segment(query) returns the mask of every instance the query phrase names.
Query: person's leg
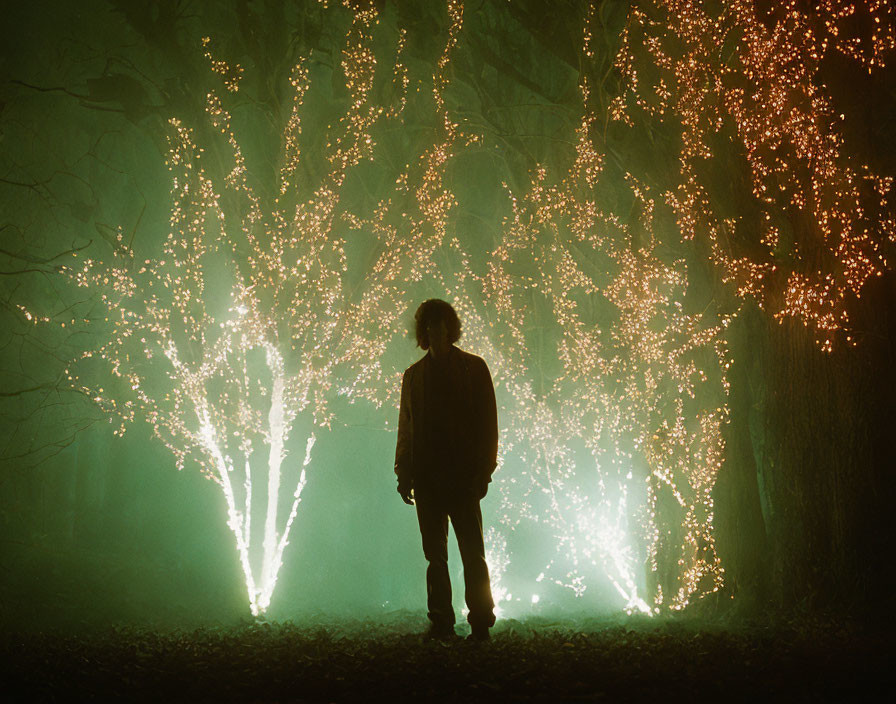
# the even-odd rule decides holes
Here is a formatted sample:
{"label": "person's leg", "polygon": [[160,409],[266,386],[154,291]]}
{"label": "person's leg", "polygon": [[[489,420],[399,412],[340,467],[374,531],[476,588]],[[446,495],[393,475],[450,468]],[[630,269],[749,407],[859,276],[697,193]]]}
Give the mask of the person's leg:
{"label": "person's leg", "polygon": [[448,536],[448,515],[442,502],[418,493],[415,498],[418,519],[422,539],[424,555],[428,563],[426,575],[428,617],[436,629],[452,629],[456,620],[452,604],[452,594],[447,560],[448,556],[447,540]]}
{"label": "person's leg", "polygon": [[474,630],[474,634],[481,629],[488,629],[495,624],[494,603],[490,587],[490,580],[485,555],[481,511],[478,499],[470,497],[452,503],[449,512],[463,563],[465,586],[465,598],[469,611],[467,619]]}

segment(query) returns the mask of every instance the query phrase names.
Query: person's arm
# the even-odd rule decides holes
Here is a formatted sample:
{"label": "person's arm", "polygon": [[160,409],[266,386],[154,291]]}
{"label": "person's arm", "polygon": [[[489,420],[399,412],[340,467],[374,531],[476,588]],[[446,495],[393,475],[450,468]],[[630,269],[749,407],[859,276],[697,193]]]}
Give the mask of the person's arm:
{"label": "person's arm", "polygon": [[413,486],[413,419],[411,415],[410,398],[410,370],[405,370],[402,381],[395,463],[394,469],[398,482],[398,491],[405,503],[413,504],[412,494]]}
{"label": "person's arm", "polygon": [[497,459],[499,435],[496,400],[493,382],[487,365],[483,360],[481,366],[480,392],[482,420],[483,462],[479,479],[480,485],[480,495],[484,498],[489,483],[497,465]]}

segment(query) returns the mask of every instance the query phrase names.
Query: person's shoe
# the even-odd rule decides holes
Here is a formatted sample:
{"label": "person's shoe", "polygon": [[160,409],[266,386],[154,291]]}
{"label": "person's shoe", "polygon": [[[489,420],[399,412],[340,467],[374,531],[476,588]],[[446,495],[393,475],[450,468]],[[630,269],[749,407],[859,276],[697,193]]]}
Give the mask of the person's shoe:
{"label": "person's shoe", "polygon": [[471,633],[466,640],[482,642],[490,640],[490,632],[489,627],[473,627]]}
{"label": "person's shoe", "polygon": [[458,638],[453,625],[445,626],[439,626],[432,624],[425,634],[425,638],[433,640],[441,640],[445,641]]}

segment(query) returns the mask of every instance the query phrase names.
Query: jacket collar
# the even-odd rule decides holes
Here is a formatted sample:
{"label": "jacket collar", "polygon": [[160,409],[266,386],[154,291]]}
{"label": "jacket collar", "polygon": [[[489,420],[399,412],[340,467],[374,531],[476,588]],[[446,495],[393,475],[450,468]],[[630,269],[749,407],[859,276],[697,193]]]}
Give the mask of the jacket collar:
{"label": "jacket collar", "polygon": [[437,365],[441,366],[451,362],[459,358],[462,351],[453,344],[449,348],[448,352],[445,358],[441,360],[436,360],[431,353],[431,351],[428,351],[424,358],[424,363],[428,366]]}

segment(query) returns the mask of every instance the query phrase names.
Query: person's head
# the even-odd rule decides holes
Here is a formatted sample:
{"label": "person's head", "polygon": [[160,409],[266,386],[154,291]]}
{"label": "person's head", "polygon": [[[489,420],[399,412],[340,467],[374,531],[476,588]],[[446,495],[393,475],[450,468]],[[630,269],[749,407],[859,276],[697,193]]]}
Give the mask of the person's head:
{"label": "person's head", "polygon": [[458,341],[461,335],[461,325],[456,312],[450,304],[443,300],[437,299],[429,299],[420,305],[415,314],[415,331],[417,344],[421,349],[428,350],[431,344],[430,333],[437,334],[439,327],[443,325],[447,336],[447,344],[451,345]]}

